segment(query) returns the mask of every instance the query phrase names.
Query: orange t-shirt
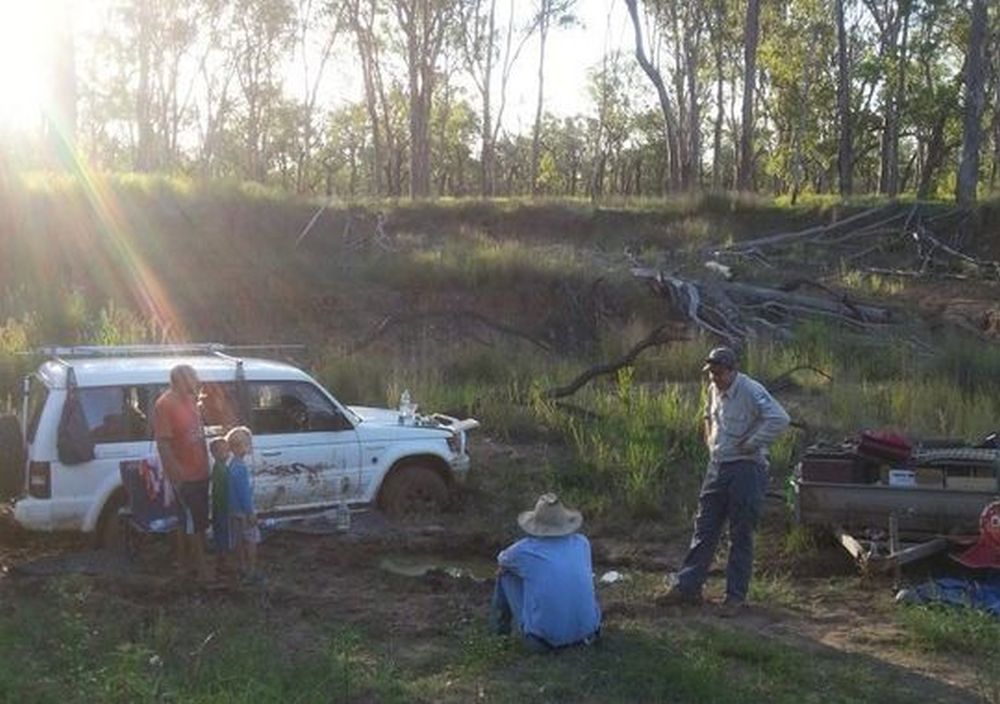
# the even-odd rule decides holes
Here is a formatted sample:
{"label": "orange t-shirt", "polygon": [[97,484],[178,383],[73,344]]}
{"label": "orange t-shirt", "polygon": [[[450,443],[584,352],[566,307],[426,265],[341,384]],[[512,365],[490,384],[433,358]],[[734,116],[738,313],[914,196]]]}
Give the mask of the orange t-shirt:
{"label": "orange t-shirt", "polygon": [[179,466],[179,473],[182,481],[194,481],[207,480],[209,476],[209,464],[203,423],[194,398],[181,396],[172,390],[166,390],[157,400],[154,407],[154,438],[157,442],[164,441],[169,442]]}

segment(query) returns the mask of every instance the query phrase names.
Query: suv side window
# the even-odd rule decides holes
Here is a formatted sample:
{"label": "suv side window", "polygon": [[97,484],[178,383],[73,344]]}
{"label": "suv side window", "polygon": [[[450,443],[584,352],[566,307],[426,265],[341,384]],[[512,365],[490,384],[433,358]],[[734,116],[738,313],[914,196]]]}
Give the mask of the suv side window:
{"label": "suv side window", "polygon": [[257,435],[314,432],[326,432],[353,429],[352,425],[316,386],[307,382],[249,382],[251,416],[251,431]]}
{"label": "suv side window", "polygon": [[99,387],[79,388],[77,392],[91,437],[95,443],[107,443],[141,441],[151,438],[151,430],[149,419],[154,389],[150,387],[140,386],[127,386],[123,387]]}
{"label": "suv side window", "polygon": [[203,421],[205,427],[218,426],[225,430],[239,424],[240,414],[236,382],[208,382],[203,384],[201,393],[200,404]]}

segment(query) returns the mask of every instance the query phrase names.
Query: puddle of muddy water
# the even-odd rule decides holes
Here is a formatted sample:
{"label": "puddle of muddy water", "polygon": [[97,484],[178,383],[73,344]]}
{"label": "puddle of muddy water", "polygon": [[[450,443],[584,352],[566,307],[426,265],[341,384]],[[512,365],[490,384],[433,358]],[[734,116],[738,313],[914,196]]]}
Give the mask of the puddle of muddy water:
{"label": "puddle of muddy water", "polygon": [[492,560],[471,558],[457,559],[439,555],[428,554],[418,555],[406,555],[397,554],[384,557],[379,564],[380,568],[393,574],[408,577],[422,577],[431,572],[440,572],[457,579],[471,579],[477,581],[483,581],[494,577],[496,570],[496,563]]}

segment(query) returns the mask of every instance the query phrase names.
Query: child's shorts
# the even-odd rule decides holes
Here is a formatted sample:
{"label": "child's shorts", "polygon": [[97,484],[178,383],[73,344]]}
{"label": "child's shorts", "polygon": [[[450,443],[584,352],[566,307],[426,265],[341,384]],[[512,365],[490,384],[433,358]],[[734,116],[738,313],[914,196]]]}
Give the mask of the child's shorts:
{"label": "child's shorts", "polygon": [[261,542],[261,538],[260,531],[257,525],[250,525],[247,516],[243,515],[235,515],[230,517],[230,543],[234,548],[240,539],[246,542],[256,544]]}

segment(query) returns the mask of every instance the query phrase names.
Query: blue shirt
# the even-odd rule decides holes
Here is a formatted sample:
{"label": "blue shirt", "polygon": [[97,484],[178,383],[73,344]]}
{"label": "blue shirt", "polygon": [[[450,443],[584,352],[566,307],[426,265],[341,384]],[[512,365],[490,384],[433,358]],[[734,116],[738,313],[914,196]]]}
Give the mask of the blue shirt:
{"label": "blue shirt", "polygon": [[233,456],[229,465],[228,490],[228,507],[230,514],[253,514],[254,512],[251,486],[248,469],[243,459]]}
{"label": "blue shirt", "polygon": [[515,614],[525,634],[536,636],[557,647],[578,642],[594,634],[600,627],[601,613],[594,590],[590,544],[585,536],[575,533],[565,536],[540,538],[531,536],[521,539],[501,552],[497,559],[502,569],[521,578],[523,585],[522,614]]}

